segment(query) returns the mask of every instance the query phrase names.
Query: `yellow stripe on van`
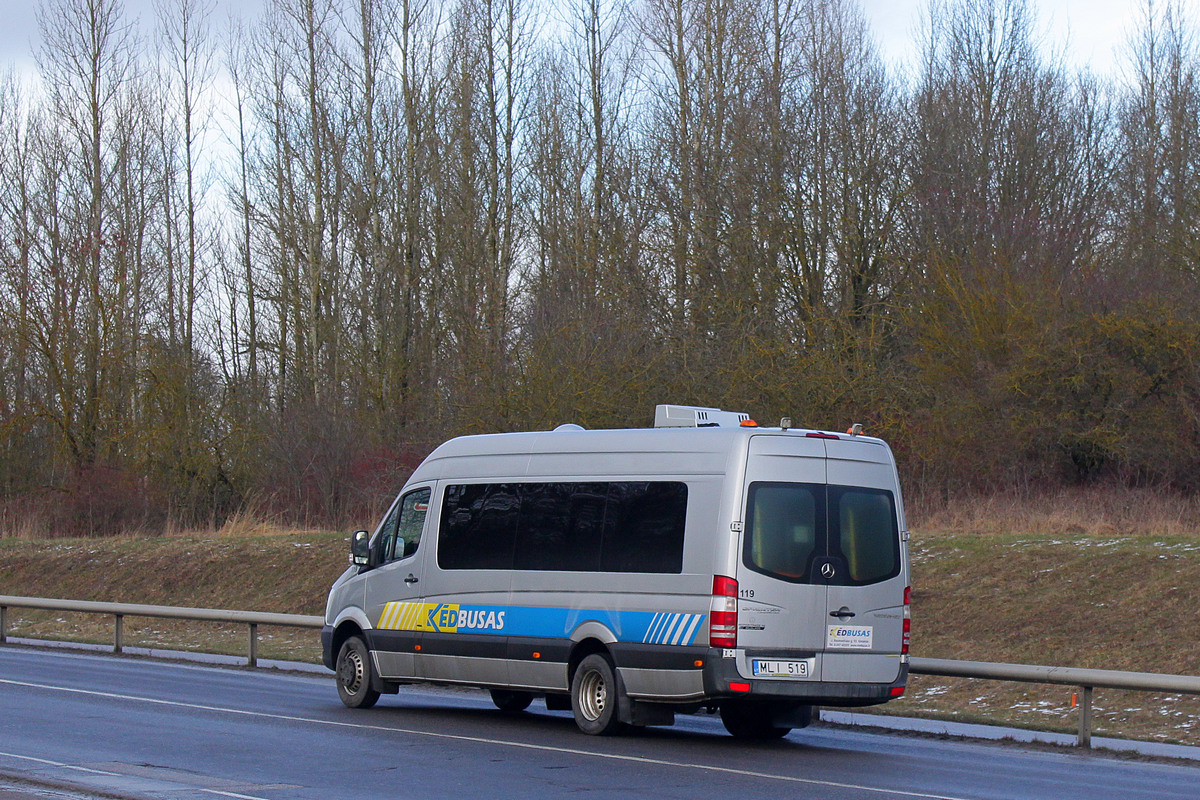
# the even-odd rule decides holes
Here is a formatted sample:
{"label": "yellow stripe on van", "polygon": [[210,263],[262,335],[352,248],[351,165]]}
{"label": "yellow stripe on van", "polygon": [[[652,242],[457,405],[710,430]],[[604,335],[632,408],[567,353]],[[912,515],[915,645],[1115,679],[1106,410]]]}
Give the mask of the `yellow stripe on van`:
{"label": "yellow stripe on van", "polygon": [[395,629],[395,618],[402,604],[394,602],[390,602],[385,605],[378,621],[377,626],[382,629]]}
{"label": "yellow stripe on van", "polygon": [[405,630],[412,630],[421,608],[423,604],[417,603],[406,603],[402,604],[403,612],[400,617],[399,628]]}
{"label": "yellow stripe on van", "polygon": [[404,630],[446,632],[457,632],[456,618],[459,608],[457,604],[407,602],[393,601],[385,605],[377,624],[378,629],[391,630]]}
{"label": "yellow stripe on van", "polygon": [[415,625],[424,607],[433,608],[432,604],[393,601],[386,604],[380,616],[377,628],[389,630],[416,630]]}

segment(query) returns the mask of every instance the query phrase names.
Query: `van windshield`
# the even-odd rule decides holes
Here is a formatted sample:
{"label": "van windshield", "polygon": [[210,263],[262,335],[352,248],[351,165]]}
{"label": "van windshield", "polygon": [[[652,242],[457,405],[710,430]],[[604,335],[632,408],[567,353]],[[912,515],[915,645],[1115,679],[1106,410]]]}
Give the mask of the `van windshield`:
{"label": "van windshield", "polygon": [[885,580],[900,574],[900,547],[895,501],[891,492],[875,489],[817,484],[757,482],[751,484],[748,494],[744,551],[744,563],[755,571],[791,582],[813,583],[813,565],[819,560],[837,559],[845,567],[837,571],[845,584],[864,585]]}

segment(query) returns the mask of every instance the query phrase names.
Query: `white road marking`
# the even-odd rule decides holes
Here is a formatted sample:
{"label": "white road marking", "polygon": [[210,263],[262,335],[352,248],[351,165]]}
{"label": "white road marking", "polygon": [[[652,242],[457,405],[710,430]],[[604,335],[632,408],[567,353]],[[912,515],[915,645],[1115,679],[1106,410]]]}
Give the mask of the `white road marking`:
{"label": "white road marking", "polygon": [[15,754],[4,752],[0,752],[0,757],[6,757],[34,762],[40,764],[94,774],[115,777],[119,777],[118,773],[93,769],[45,759]]}
{"label": "white road marking", "polygon": [[[33,762],[44,765],[93,774],[111,777],[130,777],[120,773],[94,769],[46,759],[4,752],[0,752],[0,757],[5,757]],[[240,800],[269,800],[268,798],[246,795],[223,791],[196,787],[189,787],[190,790],[208,793],[225,797],[236,798]],[[162,781],[168,783],[171,781]]]}
{"label": "white road marking", "polygon": [[747,777],[768,779],[803,785],[854,790],[897,797],[916,798],[920,800],[969,800],[967,798],[815,779],[705,764],[610,753],[603,753],[579,749],[449,733],[328,720],[174,701],[4,679],[0,679],[0,684],[119,700],[142,702],[155,705],[199,711],[205,711],[280,721],[306,723],[331,727],[378,731],[523,749],[652,765],[704,771]]}

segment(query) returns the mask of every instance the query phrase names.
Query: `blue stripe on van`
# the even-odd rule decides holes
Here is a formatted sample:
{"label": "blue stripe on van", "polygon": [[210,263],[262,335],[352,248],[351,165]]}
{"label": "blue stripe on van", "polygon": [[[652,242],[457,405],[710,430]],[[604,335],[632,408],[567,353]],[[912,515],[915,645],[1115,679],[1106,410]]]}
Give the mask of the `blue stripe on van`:
{"label": "blue stripe on van", "polygon": [[583,623],[596,622],[610,629],[619,641],[666,645],[692,645],[706,614],[508,606],[424,603],[388,603],[377,624],[380,629],[411,630],[450,633],[463,633],[538,638],[566,638]]}
{"label": "blue stripe on van", "polygon": [[654,644],[691,645],[694,641],[705,614],[656,612],[608,611],[589,609],[572,609],[511,607],[506,609],[506,623],[504,633],[515,636],[548,637],[560,638],[568,636],[581,624],[594,621],[611,629],[619,641]]}

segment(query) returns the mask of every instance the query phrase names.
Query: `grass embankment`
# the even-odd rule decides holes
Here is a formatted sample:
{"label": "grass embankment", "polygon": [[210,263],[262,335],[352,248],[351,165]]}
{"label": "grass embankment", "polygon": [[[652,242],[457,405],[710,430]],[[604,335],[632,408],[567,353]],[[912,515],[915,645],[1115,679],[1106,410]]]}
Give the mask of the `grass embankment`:
{"label": "grass embankment", "polygon": [[[1150,493],[1089,493],[1047,497],[1034,501],[1010,499],[973,502],[947,512],[915,514],[912,520],[914,655],[929,657],[1200,675],[1200,504]],[[215,534],[93,540],[0,540],[0,594],[321,614],[329,584],[346,567],[346,534],[234,526]],[[1071,708],[1071,688],[913,676],[906,697],[883,708],[885,712],[1074,731],[1079,710]],[[1097,690],[1096,734],[1200,744],[1200,697]],[[130,618],[124,624],[127,645],[245,653],[245,628]],[[10,635],[111,642],[111,618],[11,609]],[[320,650],[313,631],[263,628],[260,656],[317,661]]]}
{"label": "grass embankment", "polygon": [[[30,540],[0,539],[0,594],[318,615],[323,613],[328,587],[347,565],[348,537],[344,532],[285,531],[267,526],[232,526],[214,534],[183,534],[154,537]],[[128,616],[123,631],[126,645],[236,654],[246,653],[246,627]],[[9,636],[111,643],[113,623],[111,616],[9,609]],[[304,629],[260,627],[260,657],[320,661],[319,641],[315,631]]]}
{"label": "grass embankment", "polygon": [[[974,502],[912,520],[913,602],[913,654],[926,657],[1200,675],[1200,503],[1153,492],[1078,492],[1030,499],[1002,498]],[[1073,688],[913,676],[906,698],[885,707],[888,712],[1007,724],[1068,732],[1078,729],[1078,711],[1070,706]],[[1097,690],[1095,697],[1095,731],[1098,735],[1133,737],[1200,745],[1200,697]]]}

